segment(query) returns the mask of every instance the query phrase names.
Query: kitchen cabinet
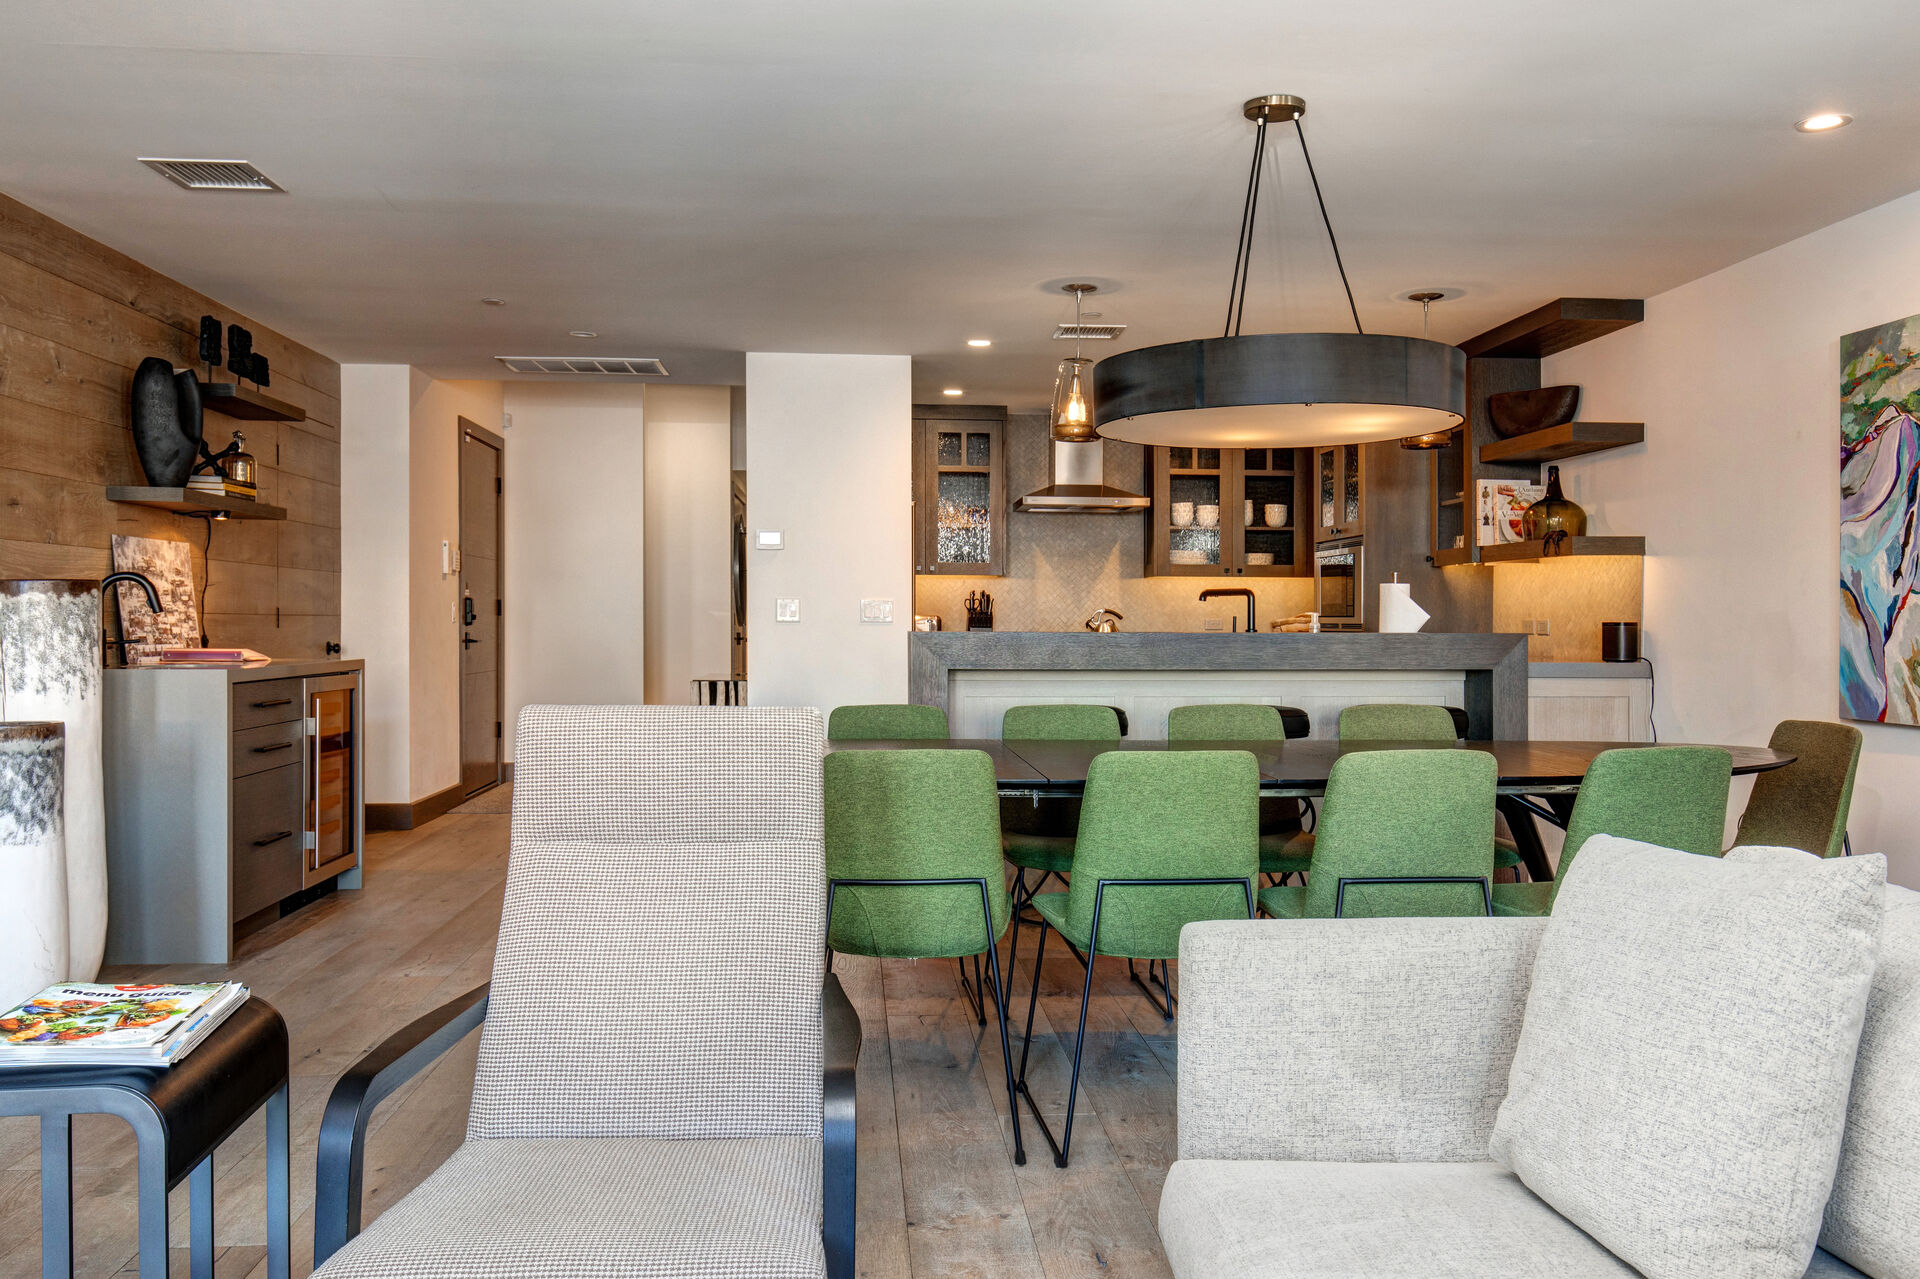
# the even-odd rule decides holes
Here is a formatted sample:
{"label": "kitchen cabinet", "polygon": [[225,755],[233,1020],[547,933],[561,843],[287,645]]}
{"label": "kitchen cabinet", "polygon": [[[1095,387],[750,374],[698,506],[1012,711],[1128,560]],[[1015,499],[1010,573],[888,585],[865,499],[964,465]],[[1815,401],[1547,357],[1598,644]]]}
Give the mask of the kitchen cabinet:
{"label": "kitchen cabinet", "polygon": [[120,668],[104,671],[109,903],[108,963],[228,963],[243,922],[278,918],[281,905],[336,878],[342,887],[358,887],[363,838],[360,661],[283,662],[255,668]]}
{"label": "kitchen cabinet", "polygon": [[1319,447],[1313,450],[1312,492],[1315,542],[1322,542],[1361,537],[1365,526],[1365,455],[1362,446],[1355,444]]}
{"label": "kitchen cabinet", "polygon": [[916,573],[970,576],[1002,576],[1005,570],[1007,527],[1005,444],[1006,409],[1001,406],[959,406],[919,405],[914,407],[912,450],[914,544]]}
{"label": "kitchen cabinet", "polygon": [[[1147,542],[1147,576],[1228,576],[1285,577],[1309,574],[1311,539],[1303,532],[1308,515],[1302,508],[1307,451],[1294,449],[1239,449],[1153,447],[1149,456],[1150,530]],[[1210,523],[1204,523],[1207,507],[1217,508]]]}

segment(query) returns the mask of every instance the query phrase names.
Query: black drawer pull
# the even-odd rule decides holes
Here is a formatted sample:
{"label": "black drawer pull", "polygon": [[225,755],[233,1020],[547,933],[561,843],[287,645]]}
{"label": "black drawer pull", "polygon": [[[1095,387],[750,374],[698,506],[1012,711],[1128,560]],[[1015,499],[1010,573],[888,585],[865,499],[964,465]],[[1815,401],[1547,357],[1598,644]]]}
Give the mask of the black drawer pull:
{"label": "black drawer pull", "polygon": [[254,840],[252,844],[256,847],[264,847],[291,838],[294,832],[290,830],[284,830],[273,835]]}
{"label": "black drawer pull", "polygon": [[252,747],[253,753],[268,753],[293,748],[294,742],[281,742],[269,745]]}
{"label": "black drawer pull", "polygon": [[294,700],[291,696],[278,699],[252,702],[252,707],[261,709],[293,704]]}

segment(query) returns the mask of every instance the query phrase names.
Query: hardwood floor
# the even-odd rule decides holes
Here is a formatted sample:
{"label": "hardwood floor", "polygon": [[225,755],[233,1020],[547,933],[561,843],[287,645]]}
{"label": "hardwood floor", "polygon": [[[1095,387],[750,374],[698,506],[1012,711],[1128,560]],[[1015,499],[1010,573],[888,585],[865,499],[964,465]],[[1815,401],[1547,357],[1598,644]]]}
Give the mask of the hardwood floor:
{"label": "hardwood floor", "polygon": [[[1169,1276],[1154,1226],[1161,1183],[1174,1149],[1173,1031],[1130,985],[1121,961],[1098,962],[1069,1169],[1057,1169],[1023,1109],[1029,1164],[1015,1168],[997,1028],[975,1024],[949,961],[875,961],[841,956],[834,965],[861,1015],[864,1037],[859,1074],[859,1273],[872,1279],[1105,1276],[1117,1279]],[[505,874],[507,815],[455,813],[412,831],[370,835],[365,890],[334,895],[247,938],[234,965],[115,969],[110,976],[243,980],[284,1013],[292,1032],[294,1271],[311,1272],[314,1154],[321,1111],[338,1073],[388,1033],[489,977]],[[437,1167],[463,1138],[478,1037],[471,1037],[377,1110],[368,1144],[366,1217],[369,1221]],[[137,1260],[132,1134],[120,1120],[87,1116],[75,1125],[76,1273],[85,1277],[130,1273]],[[257,1115],[216,1155],[218,1279],[265,1276],[263,1123]],[[38,1134],[34,1120],[0,1121],[0,1279],[39,1275]],[[1043,976],[1029,1080],[1057,1133],[1063,1114],[1083,970],[1054,939]],[[186,1274],[186,1188],[172,1196],[172,1274]],[[1013,1012],[1024,1021],[1036,933],[1025,928]]]}

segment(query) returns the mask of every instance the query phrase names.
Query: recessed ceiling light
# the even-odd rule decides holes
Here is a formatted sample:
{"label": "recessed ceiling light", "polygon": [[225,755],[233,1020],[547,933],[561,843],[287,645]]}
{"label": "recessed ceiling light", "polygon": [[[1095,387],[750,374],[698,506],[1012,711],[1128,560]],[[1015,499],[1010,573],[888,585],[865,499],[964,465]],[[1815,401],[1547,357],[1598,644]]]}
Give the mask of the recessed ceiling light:
{"label": "recessed ceiling light", "polygon": [[595,331],[583,330],[574,330],[569,332],[568,336],[578,339],[594,339],[600,335]]}
{"label": "recessed ceiling light", "polygon": [[950,387],[942,389],[942,394],[946,396],[955,397],[962,395],[964,392],[962,388],[954,387]]}
{"label": "recessed ceiling light", "polygon": [[968,347],[981,348],[991,347],[992,343],[990,339],[982,338],[972,338],[967,340]]}
{"label": "recessed ceiling light", "polygon": [[1852,116],[1840,113],[1826,112],[1809,116],[1795,123],[1795,130],[1805,133],[1815,133],[1835,130],[1852,123]]}
{"label": "recessed ceiling light", "polygon": [[491,307],[502,307],[508,304],[505,298],[493,296],[488,296],[481,299],[482,304]]}

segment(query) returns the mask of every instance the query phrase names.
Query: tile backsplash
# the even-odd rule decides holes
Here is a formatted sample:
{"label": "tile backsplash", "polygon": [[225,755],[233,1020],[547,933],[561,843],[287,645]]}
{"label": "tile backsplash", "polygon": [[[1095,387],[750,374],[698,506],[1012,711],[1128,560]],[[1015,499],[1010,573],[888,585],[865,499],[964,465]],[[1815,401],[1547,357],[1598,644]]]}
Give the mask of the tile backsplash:
{"label": "tile backsplash", "polygon": [[1643,560],[1639,557],[1605,556],[1566,558],[1493,566],[1493,629],[1497,632],[1529,633],[1532,621],[1548,622],[1549,635],[1532,634],[1528,654],[1533,661],[1599,662],[1601,622],[1642,620]]}

